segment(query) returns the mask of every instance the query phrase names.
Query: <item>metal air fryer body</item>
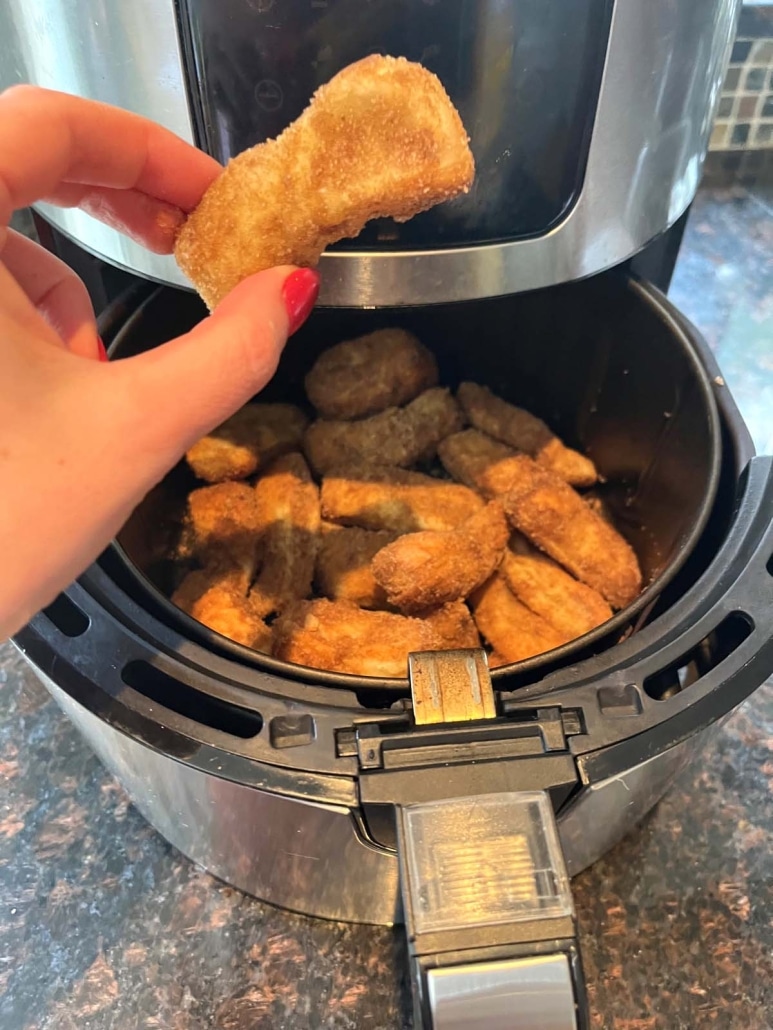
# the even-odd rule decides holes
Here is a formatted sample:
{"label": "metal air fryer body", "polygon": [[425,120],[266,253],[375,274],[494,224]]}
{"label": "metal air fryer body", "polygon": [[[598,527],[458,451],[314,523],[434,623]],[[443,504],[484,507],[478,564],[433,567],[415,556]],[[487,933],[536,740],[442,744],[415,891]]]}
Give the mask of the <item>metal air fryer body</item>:
{"label": "metal air fryer body", "polygon": [[[629,529],[652,579],[657,579],[657,558],[678,571],[640,610],[553,652],[493,672],[499,718],[489,725],[416,726],[407,681],[370,679],[306,670],[262,656],[211,632],[169,604],[156,585],[153,534],[169,522],[166,482],[150,495],[100,561],[16,638],[51,690],[152,823],[180,849],[230,883],[282,906],[327,918],[386,924],[399,919],[394,809],[419,801],[516,789],[540,789],[551,795],[571,876],[595,861],[648,811],[722,718],[773,671],[771,628],[773,467],[769,458],[754,458],[750,437],[704,342],[655,289],[615,276],[533,295],[480,303],[470,323],[483,325],[489,379],[502,375],[501,358],[537,397],[540,382],[550,390],[552,364],[568,365],[573,347],[590,358],[568,372],[579,384],[558,383],[549,403],[565,405],[554,413],[567,439],[585,447],[613,478],[608,503],[630,513]],[[114,357],[130,356],[189,326],[204,312],[197,299],[142,287],[135,302],[114,304],[101,325]],[[446,377],[463,376],[480,343],[455,305],[432,311],[439,342],[432,343],[424,311],[397,313],[435,349]],[[353,332],[368,312],[320,312],[289,346],[268,397],[290,396],[310,349]],[[707,491],[711,499],[687,557],[662,494],[676,489],[675,507],[687,507]],[[694,397],[704,376],[722,453],[714,482],[700,440],[715,428]],[[651,384],[627,373],[642,361],[644,341],[623,343],[639,331],[650,340]],[[520,359],[508,357],[508,325],[521,338]],[[620,410],[636,407],[637,381],[642,395],[625,433]],[[448,348],[442,343],[455,323],[461,339]],[[647,546],[641,535],[640,518],[654,535]],[[553,346],[539,368],[547,338],[564,342]]]}
{"label": "metal air fryer body", "polygon": [[[424,304],[509,294],[585,277],[625,261],[673,224],[687,208],[697,187],[740,0],[506,0],[280,0],[146,0],[106,5],[100,0],[4,0],[0,7],[0,86],[26,81],[123,106],[155,120],[225,162],[244,148],[276,135],[303,110],[314,90],[350,62],[374,52],[407,56],[437,73],[462,116],[476,160],[476,182],[470,195],[399,226],[391,222],[373,224],[359,239],[342,243],[323,257],[322,304],[364,306]],[[39,205],[47,220],[95,255],[142,276],[173,285],[187,286],[172,257],[156,256],[78,210]]]}
{"label": "metal air fryer body", "polygon": [[[532,294],[489,302],[488,362],[494,361],[494,326],[531,327],[537,346],[522,344],[523,359],[579,327],[588,338],[624,337],[649,318],[653,375],[649,390],[642,379],[638,416],[626,428],[614,419],[615,393],[604,385],[625,380],[625,346],[586,352],[606,355],[606,369],[589,360],[584,382],[600,425],[590,453],[634,467],[636,456],[655,451],[631,483],[632,506],[662,452],[670,456],[685,446],[697,387],[667,360],[671,343],[695,361],[693,372],[708,384],[707,411],[714,411],[722,459],[699,537],[674,577],[626,628],[493,673],[498,716],[488,721],[428,726],[416,724],[407,683],[361,679],[304,670],[248,652],[174,612],[153,585],[142,549],[142,510],[100,561],[17,636],[18,643],[49,689],[153,825],[180,850],[229,883],[283,907],[324,918],[377,923],[408,922],[418,1017],[437,1029],[466,1012],[471,999],[490,999],[492,1027],[508,992],[546,992],[557,1000],[556,1027],[586,1027],[581,971],[566,877],[579,872],[610,848],[651,808],[726,716],[773,671],[771,631],[773,466],[769,458],[754,458],[749,436],[704,343],[658,291],[615,275],[546,291],[543,302],[556,316],[530,319],[542,302]],[[506,802],[507,814],[540,819],[544,849],[556,833],[557,864],[536,871],[556,890],[524,915],[498,912],[480,926],[477,901],[510,898],[506,867],[496,867],[496,841],[471,846],[450,865],[438,859],[438,886],[423,865],[446,853],[423,837],[452,805],[453,825]],[[116,357],[150,346],[193,317],[198,302],[170,291],[141,289],[139,303],[117,304],[102,327]],[[329,319],[343,332],[365,312],[323,312],[306,326],[295,350],[302,354]],[[440,910],[454,924],[422,932],[422,908],[434,883],[438,897],[453,896],[460,903]],[[673,421],[675,436],[646,444],[652,401],[664,427]],[[671,468],[682,486],[694,471],[686,453]],[[272,386],[289,390],[294,377],[291,346],[288,367]],[[659,388],[672,390],[673,411],[662,411]],[[462,870],[464,884],[444,885],[449,869]],[[409,326],[427,317],[426,309],[400,315]],[[464,317],[452,304],[444,312],[464,331]],[[464,925],[465,900],[475,900],[473,925]],[[564,431],[577,434],[572,401]],[[701,450],[697,436],[692,447],[696,468]],[[643,343],[627,351],[634,365]]]}

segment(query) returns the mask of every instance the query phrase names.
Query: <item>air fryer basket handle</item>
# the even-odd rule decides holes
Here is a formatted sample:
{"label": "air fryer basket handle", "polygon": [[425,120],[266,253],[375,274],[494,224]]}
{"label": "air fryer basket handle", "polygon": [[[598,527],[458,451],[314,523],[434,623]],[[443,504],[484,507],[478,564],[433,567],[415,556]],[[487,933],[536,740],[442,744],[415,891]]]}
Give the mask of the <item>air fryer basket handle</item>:
{"label": "air fryer basket handle", "polygon": [[587,1005],[571,891],[550,800],[545,792],[523,791],[429,802],[398,808],[397,818],[401,885],[414,1003],[414,1025],[427,1030],[458,1030],[476,1027],[499,1030],[521,1025],[549,1030],[584,1030],[587,1026]]}
{"label": "air fryer basket handle", "polygon": [[[495,1030],[521,1025],[552,1030],[585,1030],[587,1010],[572,897],[551,800],[546,790],[508,789],[476,794],[471,777],[465,786],[470,795],[419,800],[397,806],[397,840],[403,908],[408,940],[416,1026],[436,1030],[483,1026]],[[485,652],[478,650],[415,653],[408,657],[415,724],[447,731],[454,724],[484,724],[497,718],[496,705]]]}

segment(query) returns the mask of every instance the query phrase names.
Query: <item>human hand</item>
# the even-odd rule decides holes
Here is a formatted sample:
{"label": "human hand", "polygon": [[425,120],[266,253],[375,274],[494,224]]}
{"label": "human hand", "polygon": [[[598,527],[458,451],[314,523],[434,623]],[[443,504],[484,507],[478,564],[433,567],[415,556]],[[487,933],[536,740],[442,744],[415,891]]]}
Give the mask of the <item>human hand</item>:
{"label": "human hand", "polygon": [[133,114],[59,93],[22,85],[0,96],[0,640],[16,631],[80,573],[103,550],[147,491],[176,463],[192,443],[232,414],[271,379],[288,335],[302,323],[317,299],[317,273],[285,267],[271,270],[246,279],[194,330],[143,355],[106,364],[87,290],[67,265],[7,227],[13,211],[39,200],[80,207],[159,253],[171,253],[176,230],[221,168],[215,161],[165,130]]}

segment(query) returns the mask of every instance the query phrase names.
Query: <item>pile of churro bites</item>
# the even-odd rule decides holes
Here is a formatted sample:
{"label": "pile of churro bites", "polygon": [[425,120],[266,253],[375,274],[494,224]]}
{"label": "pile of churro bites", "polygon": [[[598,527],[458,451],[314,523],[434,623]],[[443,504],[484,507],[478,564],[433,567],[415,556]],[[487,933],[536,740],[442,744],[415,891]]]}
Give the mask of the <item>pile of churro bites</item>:
{"label": "pile of churro bites", "polygon": [[291,404],[252,402],[189,450],[186,461],[201,484],[190,492],[173,557],[180,570],[172,601],[203,625],[247,647],[299,665],[360,676],[404,678],[410,652],[485,646],[491,667],[517,662],[557,647],[597,627],[638,596],[643,583],[636,555],[595,499],[583,493],[599,480],[590,458],[564,445],[543,421],[473,382],[462,383],[455,392],[440,383],[436,357],[410,332],[393,327],[339,343],[321,354],[305,376],[308,410]]}

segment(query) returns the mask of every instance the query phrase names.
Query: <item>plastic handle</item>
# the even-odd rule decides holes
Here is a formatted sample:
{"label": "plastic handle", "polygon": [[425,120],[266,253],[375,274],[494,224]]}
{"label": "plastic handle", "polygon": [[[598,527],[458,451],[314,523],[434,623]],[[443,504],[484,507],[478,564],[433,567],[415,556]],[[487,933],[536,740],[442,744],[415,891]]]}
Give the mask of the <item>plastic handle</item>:
{"label": "plastic handle", "polygon": [[571,892],[550,800],[545,792],[511,792],[409,805],[398,810],[398,847],[406,931],[408,935],[416,1026],[434,1030],[462,1030],[467,1027],[485,1027],[491,1030],[584,1030],[587,1026],[587,1008]]}

